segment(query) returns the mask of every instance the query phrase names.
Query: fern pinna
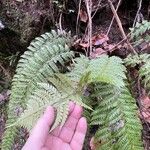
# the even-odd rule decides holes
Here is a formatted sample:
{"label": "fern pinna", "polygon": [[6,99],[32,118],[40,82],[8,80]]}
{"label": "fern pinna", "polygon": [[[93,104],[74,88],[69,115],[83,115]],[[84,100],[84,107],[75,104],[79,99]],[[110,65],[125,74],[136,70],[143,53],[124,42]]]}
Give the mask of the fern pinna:
{"label": "fern pinna", "polygon": [[[12,88],[8,113],[8,118],[6,130],[2,142],[2,150],[10,150],[18,129],[17,127],[23,126],[30,130],[33,127],[37,120],[48,105],[54,106],[57,110],[57,114],[55,122],[50,131],[54,129],[57,125],[63,126],[68,114],[68,104],[70,100],[74,101],[88,110],[92,111],[92,117],[89,121],[92,127],[99,127],[95,135],[96,149],[133,150],[142,149],[141,139],[141,126],[137,114],[137,108],[135,102],[126,86],[126,69],[123,64],[123,62],[120,58],[113,56],[111,57],[104,55],[96,59],[90,59],[82,55],[76,58],[73,51],[70,51],[69,47],[70,43],[69,35],[65,33],[61,34],[54,31],[50,33],[45,33],[40,37],[35,39],[30,45],[28,49],[20,59],[12,84]],[[93,91],[87,96],[95,101],[88,101],[86,92],[90,85]]]}

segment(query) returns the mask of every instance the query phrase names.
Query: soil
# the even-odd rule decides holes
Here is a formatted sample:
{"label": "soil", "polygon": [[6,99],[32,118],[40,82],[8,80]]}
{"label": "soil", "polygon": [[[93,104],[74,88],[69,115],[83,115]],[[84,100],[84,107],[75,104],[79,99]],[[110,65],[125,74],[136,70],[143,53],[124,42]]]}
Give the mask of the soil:
{"label": "soil", "polygon": [[[20,55],[24,52],[31,41],[33,39],[37,36],[45,32],[58,27],[58,22],[59,18],[58,14],[60,14],[57,7],[53,4],[46,0],[37,0],[37,2],[29,0],[25,0],[21,3],[17,1],[13,0],[5,0],[7,1],[0,0],[0,21],[4,24],[5,28],[0,30],[0,54],[5,55],[5,58],[13,55],[19,52],[19,54],[15,63],[16,63]],[[98,0],[93,0],[93,10],[92,14],[96,13],[95,14],[92,20],[93,22],[93,35],[102,33],[106,34],[108,30],[112,17],[112,12],[107,2],[103,0],[100,6],[98,6]],[[129,31],[129,27],[132,27],[133,22],[138,8],[137,3],[133,0],[123,0],[120,7],[119,6],[118,14],[121,20],[124,29],[127,35]],[[76,0],[72,0],[66,4],[66,9],[72,10],[75,12],[68,13],[65,9],[64,11],[62,21],[62,27],[67,30],[71,30],[72,34],[76,34],[76,19],[78,14],[79,2]],[[3,76],[0,76],[0,91],[1,95],[5,95],[10,87],[10,82],[12,77],[14,73],[15,66],[16,65],[10,66],[8,58],[5,60],[0,58],[0,72]],[[2,101],[0,96],[0,142],[1,142],[3,131],[4,133],[5,124],[7,117],[5,110],[6,106],[8,103],[8,97],[3,100]],[[118,44],[122,39],[122,35],[121,37],[120,31],[115,21],[114,21],[109,34],[109,43]],[[24,144],[28,136],[26,129],[21,129],[18,137],[15,142],[13,150],[21,150],[22,145]],[[150,150],[150,124],[143,122],[143,139],[145,147],[145,150]],[[141,12],[145,19],[149,20],[150,14],[150,7],[149,0],[145,0],[142,5]],[[124,57],[131,52],[124,48],[120,48],[122,49],[117,49],[110,54],[115,55],[125,58]],[[79,22],[79,33],[78,37],[84,37],[86,29],[87,22]],[[85,4],[82,2],[81,9],[86,10]],[[114,0],[113,3],[116,7],[118,0]],[[88,135],[87,141],[90,141],[91,135]],[[86,150],[91,149],[86,145],[84,149]],[[1,65],[5,67],[1,69]],[[147,49],[146,52],[150,53]]]}

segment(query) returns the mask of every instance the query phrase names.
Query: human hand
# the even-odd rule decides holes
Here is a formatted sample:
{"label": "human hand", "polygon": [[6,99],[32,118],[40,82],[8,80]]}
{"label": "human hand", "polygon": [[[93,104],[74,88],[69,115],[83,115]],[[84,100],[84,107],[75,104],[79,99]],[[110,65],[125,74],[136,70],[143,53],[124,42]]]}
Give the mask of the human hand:
{"label": "human hand", "polygon": [[85,136],[87,128],[87,126],[86,119],[83,117],[81,117],[82,113],[82,107],[79,106],[74,104],[75,103],[70,102],[69,106],[70,110],[70,114],[66,122],[62,128],[58,127],[52,131],[49,135],[49,129],[50,127],[53,123],[55,118],[54,109],[50,106],[47,108],[44,114],[38,121],[36,125],[33,129],[27,141],[22,150],[81,150],[83,146]]}

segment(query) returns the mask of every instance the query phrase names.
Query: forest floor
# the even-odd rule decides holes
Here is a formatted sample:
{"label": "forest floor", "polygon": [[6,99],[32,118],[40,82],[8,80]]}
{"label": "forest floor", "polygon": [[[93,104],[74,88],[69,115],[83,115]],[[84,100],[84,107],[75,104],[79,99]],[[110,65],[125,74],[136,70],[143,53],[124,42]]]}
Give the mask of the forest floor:
{"label": "forest floor", "polygon": [[[70,13],[71,14],[62,13],[62,18],[58,19],[57,27],[61,27],[64,29],[70,30],[75,36],[74,44],[73,49],[83,52],[89,49],[90,45],[86,40],[89,35],[88,30],[92,30],[91,40],[94,51],[89,55],[92,57],[103,54],[115,55],[124,58],[131,52],[126,48],[126,42],[123,41],[122,33],[121,32],[116,21],[110,26],[113,17],[113,13],[109,6],[108,2],[104,1],[93,0],[93,5],[91,13],[93,17],[91,21],[92,21],[92,26],[90,29],[88,22],[88,12],[86,6],[82,4],[79,11],[76,10],[80,7],[74,8],[73,3],[69,4],[68,9],[75,12],[74,14]],[[7,22],[6,28],[0,30],[0,36],[4,37],[0,42],[0,105],[0,142],[1,144],[2,136],[4,131],[5,125],[7,118],[7,114],[6,109],[9,102],[9,98],[10,92],[11,82],[19,56],[26,50],[26,48],[34,37],[46,31],[50,31],[52,27],[49,27],[49,19],[46,19],[50,16],[45,16],[46,12],[48,8],[44,11],[43,10],[45,6],[42,5],[42,9],[39,9],[38,15],[35,15],[32,21],[36,18],[39,19],[39,13],[43,14],[42,19],[43,23],[38,24],[38,26],[34,25],[35,30],[37,33],[32,33],[30,38],[23,38],[24,34],[22,35],[21,30],[19,37],[27,40],[27,41],[18,43],[18,34],[16,30],[13,30],[13,27],[9,28],[11,22]],[[126,35],[130,32],[129,28],[133,26],[133,23],[135,19],[135,16],[138,10],[139,6],[134,0],[123,0],[117,12]],[[142,137],[144,142],[145,150],[150,150],[150,113],[148,113],[146,117],[140,116],[143,127]],[[21,129],[18,137],[15,142],[13,150],[20,150],[29,135],[25,129]],[[149,10],[150,6],[149,2],[145,0],[142,5],[140,12],[145,19],[149,19]],[[139,47],[135,49],[139,53],[150,53],[150,48],[146,48],[141,52],[140,50],[144,47]],[[142,93],[142,98],[144,102],[145,100],[150,108],[150,101],[148,97]],[[136,70],[132,70],[131,74],[134,78],[135,82],[137,82],[136,75]],[[85,144],[90,143],[91,135],[88,135],[88,137]],[[114,6],[116,7],[119,1],[118,0],[114,0]],[[19,4],[19,8],[31,12],[25,8],[29,5],[25,5],[26,7],[22,7],[21,8]],[[138,89],[138,85],[135,85],[135,91],[139,93]],[[0,9],[4,5],[1,1],[0,3]],[[86,150],[91,149],[87,145],[85,149]],[[77,6],[81,5],[77,2],[76,2]],[[5,19],[2,18],[2,20],[7,21],[5,17]],[[26,26],[27,29],[32,26]],[[134,96],[138,98],[138,94]],[[6,45],[1,42],[7,43]],[[7,46],[13,44],[13,46]],[[23,46],[19,46],[22,44],[23,43]],[[62,19],[62,22],[59,20]],[[75,23],[78,22],[78,25]],[[15,40],[15,42],[11,40]],[[41,5],[38,6],[41,7]],[[2,23],[5,24],[5,22]],[[140,106],[139,109],[140,112]]]}

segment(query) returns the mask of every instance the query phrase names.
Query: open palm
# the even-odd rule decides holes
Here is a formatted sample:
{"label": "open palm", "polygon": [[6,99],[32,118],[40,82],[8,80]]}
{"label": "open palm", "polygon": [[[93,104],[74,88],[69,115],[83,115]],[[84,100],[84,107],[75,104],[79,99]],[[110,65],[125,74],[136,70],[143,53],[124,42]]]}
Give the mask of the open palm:
{"label": "open palm", "polygon": [[85,136],[87,128],[87,126],[86,119],[83,117],[81,117],[82,113],[82,107],[78,106],[71,102],[69,108],[70,106],[70,114],[64,126],[60,129],[60,127],[58,127],[52,131],[53,132],[49,134],[49,129],[52,124],[53,124],[54,120],[54,110],[52,107],[48,107],[43,116],[41,117],[36,125],[32,131],[30,136],[22,150],[81,150],[83,146]]}

